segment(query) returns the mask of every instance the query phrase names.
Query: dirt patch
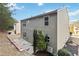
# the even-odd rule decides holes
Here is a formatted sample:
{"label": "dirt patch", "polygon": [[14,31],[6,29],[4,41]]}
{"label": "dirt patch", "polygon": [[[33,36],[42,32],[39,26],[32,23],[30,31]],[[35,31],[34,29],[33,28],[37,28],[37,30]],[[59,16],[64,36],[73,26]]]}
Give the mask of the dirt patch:
{"label": "dirt patch", "polygon": [[30,54],[25,51],[21,51],[21,52],[17,50],[13,44],[8,40],[5,33],[1,33],[0,31],[0,56],[29,56]]}

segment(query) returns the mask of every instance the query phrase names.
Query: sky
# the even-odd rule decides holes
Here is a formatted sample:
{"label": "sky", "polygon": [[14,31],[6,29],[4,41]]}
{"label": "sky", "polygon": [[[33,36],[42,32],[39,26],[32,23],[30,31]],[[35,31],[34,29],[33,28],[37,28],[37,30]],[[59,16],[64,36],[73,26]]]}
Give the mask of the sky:
{"label": "sky", "polygon": [[13,13],[12,17],[19,21],[20,20],[22,20],[32,16],[38,15],[42,13],[48,12],[53,10],[60,9],[66,7],[68,9],[69,19],[71,21],[79,20],[79,4],[75,3],[76,4],[72,3],[68,4],[69,3],[11,3],[7,6],[14,6],[9,8],[11,9],[9,10],[13,11]]}

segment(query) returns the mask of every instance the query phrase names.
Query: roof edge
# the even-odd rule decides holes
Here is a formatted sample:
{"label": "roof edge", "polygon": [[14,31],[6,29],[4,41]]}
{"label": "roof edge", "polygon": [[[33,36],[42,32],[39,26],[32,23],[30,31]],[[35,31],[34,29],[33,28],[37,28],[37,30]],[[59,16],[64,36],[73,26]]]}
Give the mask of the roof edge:
{"label": "roof edge", "polygon": [[57,8],[56,10],[45,13],[37,15],[37,16],[30,17],[22,20],[20,21],[28,20],[34,18],[35,18],[46,15],[54,13],[57,13]]}

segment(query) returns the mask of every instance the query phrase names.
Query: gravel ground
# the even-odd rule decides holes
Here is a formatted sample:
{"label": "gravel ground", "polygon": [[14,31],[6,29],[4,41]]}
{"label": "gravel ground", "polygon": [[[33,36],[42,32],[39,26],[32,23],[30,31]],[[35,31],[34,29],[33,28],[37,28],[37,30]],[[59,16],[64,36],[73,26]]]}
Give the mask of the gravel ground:
{"label": "gravel ground", "polygon": [[71,36],[73,37],[70,37],[69,41],[71,41],[71,42],[67,44],[66,48],[71,52],[73,56],[79,56],[79,37],[75,36]]}
{"label": "gravel ground", "polygon": [[7,39],[6,34],[2,33],[0,33],[0,56],[32,56],[30,54],[25,51],[21,51],[21,52],[17,50],[13,44],[11,44],[11,42]]}

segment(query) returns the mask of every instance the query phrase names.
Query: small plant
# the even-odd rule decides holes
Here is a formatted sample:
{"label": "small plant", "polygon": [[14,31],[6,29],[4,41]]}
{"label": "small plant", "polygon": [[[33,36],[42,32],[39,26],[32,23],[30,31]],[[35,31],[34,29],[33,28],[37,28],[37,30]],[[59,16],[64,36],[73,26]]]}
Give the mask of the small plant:
{"label": "small plant", "polygon": [[70,37],[72,34],[72,32],[70,32]]}
{"label": "small plant", "polygon": [[58,56],[71,56],[72,55],[67,49],[63,48],[64,49],[60,49],[58,52]]}

